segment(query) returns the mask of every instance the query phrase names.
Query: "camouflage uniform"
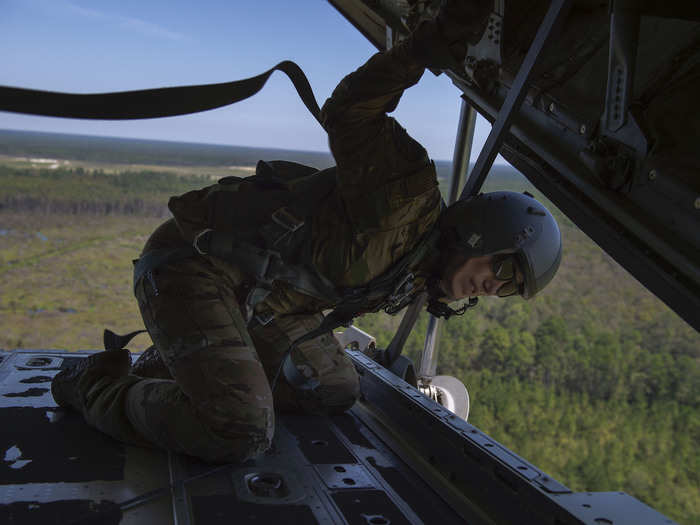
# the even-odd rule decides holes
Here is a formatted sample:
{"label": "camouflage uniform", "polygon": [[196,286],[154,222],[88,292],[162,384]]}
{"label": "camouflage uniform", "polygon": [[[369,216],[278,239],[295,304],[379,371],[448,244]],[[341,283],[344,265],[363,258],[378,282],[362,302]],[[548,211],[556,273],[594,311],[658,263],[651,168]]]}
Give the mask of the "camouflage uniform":
{"label": "camouflage uniform", "polygon": [[[172,379],[141,378],[131,375],[117,379],[103,378],[90,391],[85,416],[90,423],[120,439],[139,444],[150,444],[213,461],[243,460],[261,453],[269,446],[274,430],[274,409],[297,410],[322,414],[347,410],[359,395],[358,379],[352,364],[330,332],[301,345],[292,358],[303,374],[317,378],[321,385],[310,395],[293,390],[281,379],[273,398],[269,382],[291,341],[321,324],[321,310],[333,306],[278,283],[267,298],[256,306],[256,312],[275,314],[271,323],[247,328],[239,305],[245,277],[236,267],[216,257],[199,256],[160,266],[150,278],[140,278],[135,291],[145,324],[168,371],[149,374]],[[311,258],[317,269],[339,287],[358,286],[383,273],[411,249],[436,222],[441,208],[435,170],[424,149],[386,112],[394,109],[403,91],[418,81],[424,70],[407,43],[371,58],[362,68],[344,78],[322,109],[322,118],[337,165],[337,186],[312,217]],[[143,251],[172,247],[192,239],[191,223],[212,221],[210,209],[186,224],[174,210],[175,220],[168,221],[154,232]]]}

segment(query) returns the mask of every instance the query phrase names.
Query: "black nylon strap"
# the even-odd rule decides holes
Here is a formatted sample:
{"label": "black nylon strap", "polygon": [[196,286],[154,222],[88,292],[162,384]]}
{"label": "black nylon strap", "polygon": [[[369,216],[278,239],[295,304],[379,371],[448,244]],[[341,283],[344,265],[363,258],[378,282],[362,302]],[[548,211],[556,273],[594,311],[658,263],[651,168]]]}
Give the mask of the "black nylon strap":
{"label": "black nylon strap", "polygon": [[260,90],[274,71],[282,71],[289,77],[303,102],[315,119],[320,122],[320,110],[306,75],[298,65],[291,61],[283,61],[260,75],[245,79],[226,83],[162,88],[144,90],[93,94],[78,94],[54,92],[4,86],[0,86],[0,111],[68,118],[116,120],[124,120],[167,117],[194,113],[226,106],[250,97]]}
{"label": "black nylon strap", "polygon": [[299,265],[286,264],[277,252],[261,248],[238,239],[235,233],[229,232],[210,230],[199,236],[197,246],[205,254],[210,254],[228,261],[234,264],[257,281],[271,286],[274,281],[286,282],[301,292],[316,298],[333,302],[338,300],[334,285],[324,277],[318,273]]}
{"label": "black nylon strap", "polygon": [[118,350],[126,347],[126,346],[135,336],[146,332],[146,330],[137,330],[125,335],[119,335],[108,329],[104,329],[103,336],[103,341],[105,350]]}

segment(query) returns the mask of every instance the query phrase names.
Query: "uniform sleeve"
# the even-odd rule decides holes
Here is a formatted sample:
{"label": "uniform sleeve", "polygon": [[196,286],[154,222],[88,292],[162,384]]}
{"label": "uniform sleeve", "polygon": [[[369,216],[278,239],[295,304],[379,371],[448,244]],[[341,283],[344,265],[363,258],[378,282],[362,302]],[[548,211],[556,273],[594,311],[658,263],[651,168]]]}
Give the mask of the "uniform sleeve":
{"label": "uniform sleeve", "polygon": [[386,113],[394,110],[404,90],[418,82],[424,71],[424,66],[412,55],[410,39],[387,52],[377,53],[360,68],[343,79],[323,106],[321,117],[329,136],[330,148],[336,160],[339,192],[347,214],[357,230],[382,229],[382,223],[394,207],[408,205],[411,199],[436,188],[436,174],[425,149]]}

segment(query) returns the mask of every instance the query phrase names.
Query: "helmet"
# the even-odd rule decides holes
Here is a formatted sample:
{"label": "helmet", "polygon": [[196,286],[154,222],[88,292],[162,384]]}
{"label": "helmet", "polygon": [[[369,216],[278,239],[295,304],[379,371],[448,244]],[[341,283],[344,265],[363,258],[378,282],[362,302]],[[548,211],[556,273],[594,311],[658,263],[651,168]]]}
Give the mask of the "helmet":
{"label": "helmet", "polygon": [[507,191],[497,191],[458,201],[444,209],[440,224],[441,234],[440,248],[445,254],[459,253],[469,258],[498,254],[513,254],[524,278],[523,297],[528,300],[545,287],[553,278],[559,266],[562,253],[561,234],[556,221],[549,211],[531,195]]}

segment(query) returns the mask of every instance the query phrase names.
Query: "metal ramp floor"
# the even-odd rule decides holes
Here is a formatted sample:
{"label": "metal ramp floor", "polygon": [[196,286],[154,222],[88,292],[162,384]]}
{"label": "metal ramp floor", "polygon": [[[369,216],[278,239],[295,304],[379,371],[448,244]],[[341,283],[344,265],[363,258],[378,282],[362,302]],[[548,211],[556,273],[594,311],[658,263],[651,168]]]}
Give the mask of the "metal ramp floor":
{"label": "metal ramp floor", "polygon": [[261,458],[241,465],[215,466],[181,455],[127,446],[87,426],[78,414],[58,408],[49,391],[52,376],[88,354],[48,351],[18,351],[0,354],[0,455],[0,524],[59,523],[99,523],[256,524],[281,523],[285,524],[342,523],[356,524],[463,523],[457,514],[368,429],[353,412],[330,418],[295,415],[280,415],[272,449]]}
{"label": "metal ramp floor", "polygon": [[574,492],[472,425],[464,421],[358,351],[347,350],[360,375],[362,397],[348,413],[330,418],[290,414],[278,416],[273,446],[264,456],[244,464],[212,465],[181,455],[124,445],[87,426],[78,414],[57,408],[50,393],[50,381],[57,372],[87,356],[89,352],[22,350],[0,355],[0,524],[214,524],[316,524],[384,525],[469,523],[474,524],[618,525],[671,524],[671,520],[624,492]]}

